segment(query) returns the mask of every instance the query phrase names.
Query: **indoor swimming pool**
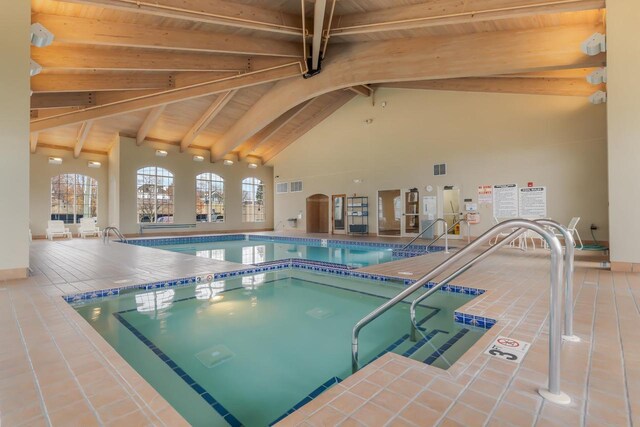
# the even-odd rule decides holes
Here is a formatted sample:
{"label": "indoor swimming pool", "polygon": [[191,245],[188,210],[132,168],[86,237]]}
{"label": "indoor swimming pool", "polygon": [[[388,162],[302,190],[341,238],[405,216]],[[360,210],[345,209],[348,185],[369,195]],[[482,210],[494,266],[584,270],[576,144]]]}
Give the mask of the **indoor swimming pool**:
{"label": "indoor swimming pool", "polygon": [[[356,322],[402,289],[404,285],[291,269],[280,270],[170,288],[120,290],[121,295],[73,303],[74,308],[191,424],[197,426],[266,426],[275,422],[351,374],[351,330]],[[472,295],[440,291],[417,310],[420,328],[417,344],[409,340],[409,304],[399,304],[370,324],[360,335],[360,361],[364,364],[390,351],[445,369],[449,367],[483,335],[486,329],[455,322],[454,310],[472,299]]]}
{"label": "indoor swimming pool", "polygon": [[[255,235],[229,235],[227,236],[209,236],[155,239],[132,239],[128,243],[145,246],[222,261],[226,261],[248,265],[258,265],[262,263],[295,258],[327,263],[344,265],[350,268],[360,268],[392,261],[394,257],[394,252],[405,245],[398,244],[362,241],[331,240],[308,238],[284,237],[274,237]],[[411,246],[411,250],[426,252],[425,246],[417,244]],[[429,252],[441,251],[442,247],[431,246]]]}

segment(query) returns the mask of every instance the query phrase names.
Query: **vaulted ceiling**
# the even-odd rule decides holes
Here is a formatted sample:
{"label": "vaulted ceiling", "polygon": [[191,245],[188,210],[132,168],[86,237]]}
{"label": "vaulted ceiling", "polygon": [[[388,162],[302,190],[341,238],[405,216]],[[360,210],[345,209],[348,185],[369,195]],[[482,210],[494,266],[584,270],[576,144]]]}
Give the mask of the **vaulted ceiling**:
{"label": "vaulted ceiling", "polygon": [[145,140],[179,145],[184,150],[208,150],[213,162],[230,155],[269,160],[355,96],[371,96],[378,87],[580,96],[585,97],[605,87],[588,84],[584,76],[607,62],[604,54],[588,56],[580,52],[580,43],[595,32],[604,32],[604,0],[269,0],[32,0],[32,22],[40,22],[56,36],[52,46],[31,48],[31,58],[43,67],[43,72],[31,78],[31,149],[51,147],[74,151],[106,153],[118,134],[134,137],[142,145]]}

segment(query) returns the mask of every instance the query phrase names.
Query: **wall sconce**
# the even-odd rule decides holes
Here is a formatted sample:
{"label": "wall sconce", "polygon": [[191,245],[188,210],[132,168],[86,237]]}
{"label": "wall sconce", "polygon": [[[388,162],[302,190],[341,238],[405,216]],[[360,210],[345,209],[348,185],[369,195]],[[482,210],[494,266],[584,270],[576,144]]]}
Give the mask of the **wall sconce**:
{"label": "wall sconce", "polygon": [[203,162],[204,160],[204,156],[198,155],[194,155],[193,157],[193,161],[198,162]]}
{"label": "wall sconce", "polygon": [[363,182],[362,179],[353,179],[353,181],[355,184],[359,184]]}
{"label": "wall sconce", "polygon": [[255,163],[249,163],[248,166],[248,168],[253,169],[255,169],[259,166]]}
{"label": "wall sconce", "polygon": [[223,165],[228,166],[230,166],[234,164],[234,161],[232,160],[226,159],[223,161]]}
{"label": "wall sconce", "polygon": [[168,154],[168,152],[164,150],[156,150],[156,156],[161,157],[166,157]]}
{"label": "wall sconce", "polygon": [[62,158],[58,157],[49,157],[48,159],[48,163],[52,165],[58,165],[62,164],[63,160]]}
{"label": "wall sconce", "polygon": [[96,168],[96,169],[101,167],[101,162],[95,161],[89,161],[88,163],[88,167],[91,168]]}

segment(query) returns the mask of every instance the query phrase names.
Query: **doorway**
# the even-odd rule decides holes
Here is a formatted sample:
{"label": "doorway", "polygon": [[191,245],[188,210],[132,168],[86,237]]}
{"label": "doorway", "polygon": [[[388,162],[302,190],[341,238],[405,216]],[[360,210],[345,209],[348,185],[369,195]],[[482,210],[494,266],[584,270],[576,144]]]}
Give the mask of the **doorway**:
{"label": "doorway", "polygon": [[329,233],[329,196],[322,194],[314,194],[306,199],[306,233]]}
{"label": "doorway", "polygon": [[332,210],[331,208],[332,216],[332,234],[346,234],[346,194],[339,195],[332,195]]}
{"label": "doorway", "polygon": [[418,235],[420,230],[419,199],[419,193],[417,188],[406,190],[403,191],[403,201],[404,205],[403,216],[402,236],[406,236],[413,237]]}
{"label": "doorway", "polygon": [[[442,216],[449,226],[450,227],[462,217],[461,208],[461,191],[459,186],[452,185],[442,187],[441,198]],[[459,223],[455,227],[448,232],[448,238],[461,238],[461,228]]]}
{"label": "doorway", "polygon": [[401,190],[384,190],[378,191],[378,236],[401,236],[401,230],[402,208]]}

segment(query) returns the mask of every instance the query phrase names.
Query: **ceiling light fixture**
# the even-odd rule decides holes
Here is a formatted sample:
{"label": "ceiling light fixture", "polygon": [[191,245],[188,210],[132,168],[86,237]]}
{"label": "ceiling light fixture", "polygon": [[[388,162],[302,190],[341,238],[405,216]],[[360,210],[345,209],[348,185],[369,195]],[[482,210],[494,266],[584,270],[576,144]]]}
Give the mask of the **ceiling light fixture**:
{"label": "ceiling light fixture", "polygon": [[88,163],[88,167],[91,168],[96,168],[96,169],[101,167],[101,162],[95,161],[89,161]]}
{"label": "ceiling light fixture", "polygon": [[607,99],[607,93],[602,91],[598,91],[594,93],[588,98],[591,103],[596,105],[604,103],[606,103]]}
{"label": "ceiling light fixture", "polygon": [[230,166],[234,164],[234,161],[232,160],[226,159],[223,161],[223,165],[228,166]]}
{"label": "ceiling light fixture", "polygon": [[248,168],[252,169],[256,169],[258,166],[258,164],[256,163],[249,163],[248,166]]}
{"label": "ceiling light fixture", "polygon": [[596,32],[581,44],[581,51],[587,55],[594,56],[602,52],[606,52],[606,37],[604,34]]}
{"label": "ceiling light fixture", "polygon": [[41,24],[39,23],[33,23],[30,28],[31,32],[31,45],[38,47],[45,47],[51,45],[54,39],[54,35]]}
{"label": "ceiling light fixture", "polygon": [[166,157],[168,154],[168,152],[164,150],[156,150],[156,156],[161,157]]}
{"label": "ceiling light fixture", "polygon": [[605,67],[603,67],[595,70],[586,77],[587,82],[593,85],[597,85],[608,82],[607,81],[607,71]]}
{"label": "ceiling light fixture", "polygon": [[62,158],[58,157],[49,157],[48,159],[48,163],[54,165],[58,165],[62,164],[63,160]]}
{"label": "ceiling light fixture", "polygon": [[193,157],[193,161],[199,162],[203,162],[204,160],[204,156],[198,155],[194,155]]}

